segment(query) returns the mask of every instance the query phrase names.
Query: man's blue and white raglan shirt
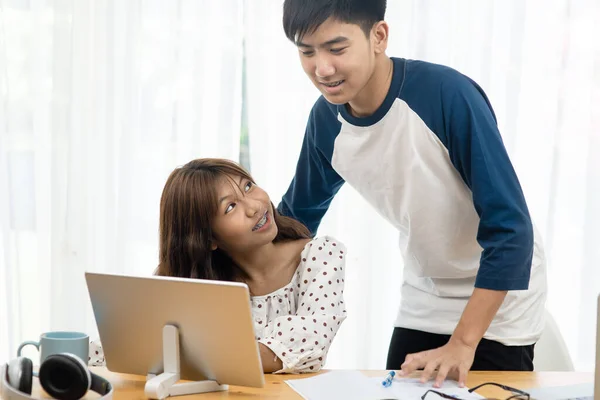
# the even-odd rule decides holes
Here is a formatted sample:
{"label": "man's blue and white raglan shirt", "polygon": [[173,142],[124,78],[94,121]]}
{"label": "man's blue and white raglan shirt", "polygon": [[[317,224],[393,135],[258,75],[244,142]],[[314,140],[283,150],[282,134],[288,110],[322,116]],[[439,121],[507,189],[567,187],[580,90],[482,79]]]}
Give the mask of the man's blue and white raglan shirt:
{"label": "man's blue and white raglan shirt", "polygon": [[501,138],[493,110],[483,90],[469,78],[450,68],[425,62],[393,58],[394,70],[390,89],[382,105],[373,115],[363,118],[353,117],[344,106],[331,105],[321,96],[311,112],[295,176],[279,207],[280,212],[302,221],[314,234],[334,195],[344,182],[348,182],[382,215],[399,230],[401,250],[405,264],[400,307],[395,326],[442,334],[452,334],[474,288],[510,291],[484,337],[508,345],[528,345],[537,341],[542,331],[546,291],[545,256],[532,223],[522,190]]}

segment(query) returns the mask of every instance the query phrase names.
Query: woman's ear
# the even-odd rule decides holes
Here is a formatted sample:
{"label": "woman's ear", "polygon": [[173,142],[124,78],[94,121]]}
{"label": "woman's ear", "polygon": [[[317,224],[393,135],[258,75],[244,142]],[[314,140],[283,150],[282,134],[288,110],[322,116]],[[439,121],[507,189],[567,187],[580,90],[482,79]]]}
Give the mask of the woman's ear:
{"label": "woman's ear", "polygon": [[213,240],[215,239],[211,240],[211,244],[210,246],[212,251],[216,250],[218,247],[218,246],[215,240]]}

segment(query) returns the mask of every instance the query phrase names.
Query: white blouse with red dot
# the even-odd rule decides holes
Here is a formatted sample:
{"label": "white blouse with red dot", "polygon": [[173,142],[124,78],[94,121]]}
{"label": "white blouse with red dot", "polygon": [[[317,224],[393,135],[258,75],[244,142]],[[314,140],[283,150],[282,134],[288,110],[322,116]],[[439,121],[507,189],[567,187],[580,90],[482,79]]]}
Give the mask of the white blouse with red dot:
{"label": "white blouse with red dot", "polygon": [[333,237],[325,236],[313,240],[306,245],[301,254],[301,261],[290,283],[274,292],[264,296],[254,296],[251,300],[256,338],[261,343],[268,347],[282,360],[283,368],[278,373],[290,373],[313,372],[320,370],[324,364],[330,346],[341,324],[346,319],[346,311],[343,297],[346,251],[345,246]]}
{"label": "white blouse with red dot", "polygon": [[[291,281],[285,286],[269,294],[251,297],[251,303],[255,334],[258,341],[271,349],[282,362],[283,368],[275,373],[292,373],[315,372],[321,369],[325,362],[329,348],[341,324],[346,318],[346,311],[343,296],[344,286],[346,250],[345,246],[334,238],[329,236],[323,236],[312,240],[306,244],[301,254],[301,261]],[[106,365],[100,341],[91,341],[90,348],[89,365],[98,366]]]}

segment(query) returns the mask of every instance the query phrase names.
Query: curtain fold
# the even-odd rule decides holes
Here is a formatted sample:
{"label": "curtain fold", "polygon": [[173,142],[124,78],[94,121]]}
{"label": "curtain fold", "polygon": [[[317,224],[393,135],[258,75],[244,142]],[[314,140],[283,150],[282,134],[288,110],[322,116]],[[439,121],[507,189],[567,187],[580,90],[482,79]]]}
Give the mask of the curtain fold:
{"label": "curtain fold", "polygon": [[159,201],[164,182],[172,169],[196,157],[211,156],[237,160],[240,148],[243,18],[242,0],[115,1],[80,0],[30,1],[3,0],[0,4],[0,319],[0,350],[0,359],[14,358],[17,344],[49,330],[83,330],[93,336],[96,331],[83,271],[152,275],[157,263]]}

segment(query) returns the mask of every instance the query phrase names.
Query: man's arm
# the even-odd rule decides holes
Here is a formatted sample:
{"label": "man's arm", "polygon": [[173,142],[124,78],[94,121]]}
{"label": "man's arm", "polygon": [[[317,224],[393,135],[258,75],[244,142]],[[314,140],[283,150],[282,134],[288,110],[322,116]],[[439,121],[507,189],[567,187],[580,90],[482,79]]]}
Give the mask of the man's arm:
{"label": "man's arm", "polygon": [[473,84],[464,84],[456,88],[451,100],[451,119],[448,135],[449,153],[453,163],[467,185],[472,189],[474,206],[480,218],[477,239],[483,249],[474,292],[453,335],[456,340],[476,347],[502,303],[508,290],[526,290],[529,284],[534,242],[532,222],[520,184],[501,138],[491,106],[480,88]]}
{"label": "man's arm", "polygon": [[405,374],[417,368],[424,368],[422,379],[427,379],[438,369],[436,385],[440,385],[450,371],[459,372],[459,383],[464,384],[467,372],[471,367],[476,347],[489,327],[509,290],[527,290],[529,283],[534,241],[532,223],[521,187],[500,135],[491,106],[482,90],[468,78],[460,76],[446,82],[442,89],[442,102],[445,112],[443,124],[445,131],[440,138],[448,150],[451,161],[467,186],[471,189],[474,207],[480,218],[477,239],[483,249],[474,291],[448,344],[439,349],[408,356],[402,368]]}
{"label": "man's arm", "polygon": [[506,297],[507,291],[492,290],[475,288],[471,297],[451,338],[469,347],[475,349],[479,343]]}
{"label": "man's arm", "polygon": [[474,207],[480,218],[477,239],[483,250],[475,285],[476,288],[495,290],[527,290],[529,283],[534,241],[532,222],[522,189],[499,132],[493,112],[487,98],[478,86],[464,83],[453,89],[449,117],[448,148],[451,161],[467,185],[472,191]]}
{"label": "man's arm", "polygon": [[[334,139],[339,131],[339,123],[327,105],[325,100],[321,98],[317,102],[312,110],[308,121],[301,151],[297,165],[295,175],[288,189],[277,208],[280,214],[294,218],[305,224],[314,236],[322,219],[335,195],[344,182],[342,178],[337,174],[331,165],[331,160]],[[317,145],[317,137],[325,144],[323,148]]]}

